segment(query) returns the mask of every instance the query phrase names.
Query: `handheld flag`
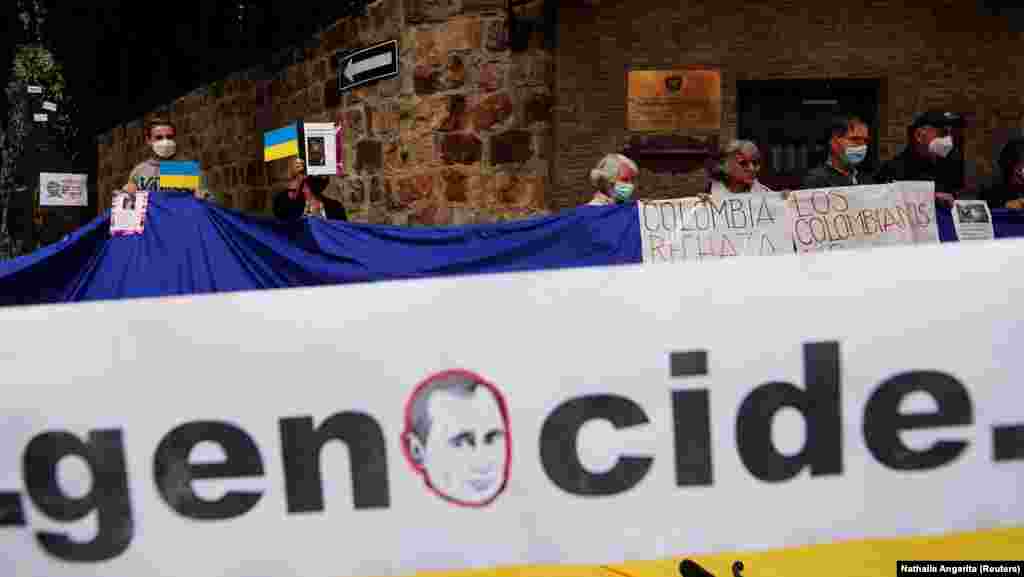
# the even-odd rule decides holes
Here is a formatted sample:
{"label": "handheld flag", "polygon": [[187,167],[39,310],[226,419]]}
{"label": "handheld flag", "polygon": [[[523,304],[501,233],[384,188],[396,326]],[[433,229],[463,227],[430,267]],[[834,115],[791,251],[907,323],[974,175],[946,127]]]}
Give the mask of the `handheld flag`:
{"label": "handheld flag", "polygon": [[267,162],[300,154],[299,140],[299,126],[297,123],[285,127],[268,132],[264,134],[264,160]]}
{"label": "handheld flag", "polygon": [[195,190],[198,189],[200,182],[200,168],[198,163],[193,161],[161,161],[159,165],[159,187],[163,189],[170,189],[174,188]]}

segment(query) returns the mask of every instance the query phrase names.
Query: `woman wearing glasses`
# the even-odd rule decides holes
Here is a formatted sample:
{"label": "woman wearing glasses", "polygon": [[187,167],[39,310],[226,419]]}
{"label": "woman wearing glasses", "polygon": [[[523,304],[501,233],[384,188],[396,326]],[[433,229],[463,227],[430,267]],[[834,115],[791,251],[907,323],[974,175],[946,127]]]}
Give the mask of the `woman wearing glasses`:
{"label": "woman wearing glasses", "polygon": [[717,160],[708,170],[709,186],[705,196],[719,198],[733,194],[750,193],[768,193],[773,192],[757,180],[761,165],[761,155],[759,149],[753,142],[745,140],[733,140],[722,151]]}

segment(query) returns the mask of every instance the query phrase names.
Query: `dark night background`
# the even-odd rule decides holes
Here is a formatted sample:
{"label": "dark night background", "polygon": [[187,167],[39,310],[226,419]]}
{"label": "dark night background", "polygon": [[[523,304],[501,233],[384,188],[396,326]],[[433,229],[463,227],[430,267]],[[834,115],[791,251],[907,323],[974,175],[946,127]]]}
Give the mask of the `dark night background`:
{"label": "dark night background", "polygon": [[[8,83],[16,46],[39,39],[63,67],[68,93],[78,111],[74,119],[80,131],[75,147],[81,154],[75,168],[92,174],[96,170],[96,135],[147,112],[193,90],[235,72],[261,64],[273,67],[287,48],[301,45],[308,39],[343,16],[361,12],[367,2],[290,0],[286,2],[204,1],[181,0],[167,3],[131,1],[70,2],[53,0],[7,0],[0,3],[2,21],[6,23],[4,41],[0,42],[0,87]],[[42,29],[26,31],[19,13],[38,7],[46,10]],[[8,110],[7,96],[0,89],[0,110]],[[0,122],[7,123],[6,113]]]}

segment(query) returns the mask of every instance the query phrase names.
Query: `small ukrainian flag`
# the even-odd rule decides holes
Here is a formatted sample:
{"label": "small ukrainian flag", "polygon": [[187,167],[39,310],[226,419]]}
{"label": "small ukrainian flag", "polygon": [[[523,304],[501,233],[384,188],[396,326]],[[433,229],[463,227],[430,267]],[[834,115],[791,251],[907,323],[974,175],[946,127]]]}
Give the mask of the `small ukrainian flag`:
{"label": "small ukrainian flag", "polygon": [[282,158],[299,155],[299,133],[298,124],[293,124],[286,127],[271,131],[264,134],[264,160],[268,162]]}
{"label": "small ukrainian flag", "polygon": [[161,161],[159,165],[159,187],[163,189],[187,189],[194,190],[198,189],[200,182],[200,168],[198,163],[193,161]]}

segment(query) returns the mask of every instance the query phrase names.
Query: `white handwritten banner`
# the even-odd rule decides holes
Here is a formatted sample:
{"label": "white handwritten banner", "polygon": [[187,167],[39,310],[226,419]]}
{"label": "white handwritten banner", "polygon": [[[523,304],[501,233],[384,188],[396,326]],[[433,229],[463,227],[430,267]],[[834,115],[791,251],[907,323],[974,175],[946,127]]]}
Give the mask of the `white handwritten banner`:
{"label": "white handwritten banner", "polygon": [[792,192],[787,203],[786,214],[787,233],[799,252],[817,252],[837,249],[902,244],[938,243],[939,239],[935,216],[934,195],[934,182],[915,181],[878,185],[802,190]]}
{"label": "white handwritten banner", "polygon": [[740,256],[761,256],[792,252],[791,242],[786,236],[785,201],[775,194],[742,194],[702,201],[696,197],[639,203],[639,215],[644,263],[679,262]]}

